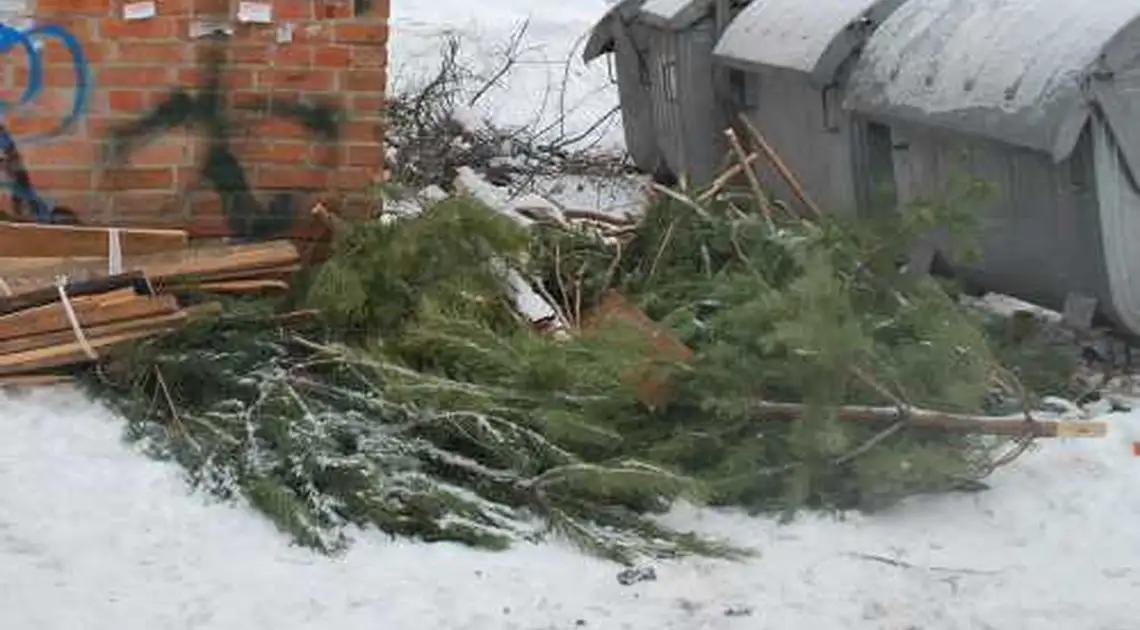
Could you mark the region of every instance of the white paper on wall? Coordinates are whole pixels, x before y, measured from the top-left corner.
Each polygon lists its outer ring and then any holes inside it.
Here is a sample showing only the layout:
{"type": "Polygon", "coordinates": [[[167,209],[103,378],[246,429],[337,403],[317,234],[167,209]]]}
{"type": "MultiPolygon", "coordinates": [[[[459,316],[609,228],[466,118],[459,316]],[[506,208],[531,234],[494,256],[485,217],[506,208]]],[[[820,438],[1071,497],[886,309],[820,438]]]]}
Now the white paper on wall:
{"type": "Polygon", "coordinates": [[[156,3],[152,1],[146,1],[144,2],[135,2],[125,4],[123,8],[123,18],[128,21],[148,19],[157,16],[157,10],[156,3]]]}
{"type": "Polygon", "coordinates": [[[262,2],[249,2],[243,1],[239,3],[237,18],[240,22],[247,23],[261,23],[263,24],[272,23],[272,5],[262,2]]]}

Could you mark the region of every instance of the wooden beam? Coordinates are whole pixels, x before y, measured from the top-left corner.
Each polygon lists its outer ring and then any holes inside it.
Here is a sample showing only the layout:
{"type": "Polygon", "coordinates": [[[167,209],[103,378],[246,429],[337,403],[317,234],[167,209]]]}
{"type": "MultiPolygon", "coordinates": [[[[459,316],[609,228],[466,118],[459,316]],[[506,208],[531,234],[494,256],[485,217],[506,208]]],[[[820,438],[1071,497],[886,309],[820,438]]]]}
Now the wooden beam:
{"type": "MultiPolygon", "coordinates": [[[[84,226],[49,225],[29,223],[0,222],[0,252],[6,257],[16,258],[27,257],[96,257],[106,260],[110,251],[111,228],[84,226]]],[[[150,254],[173,251],[186,248],[188,243],[188,233],[180,230],[140,229],[134,228],[117,228],[121,254],[125,256],[150,254]]]]}

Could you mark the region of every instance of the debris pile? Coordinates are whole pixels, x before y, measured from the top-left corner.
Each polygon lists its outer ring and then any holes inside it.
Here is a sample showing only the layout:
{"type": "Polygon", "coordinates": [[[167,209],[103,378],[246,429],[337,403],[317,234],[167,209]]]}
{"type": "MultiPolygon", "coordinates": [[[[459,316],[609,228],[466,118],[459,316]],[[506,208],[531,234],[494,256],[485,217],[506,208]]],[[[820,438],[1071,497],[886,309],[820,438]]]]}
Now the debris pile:
{"type": "MultiPolygon", "coordinates": [[[[598,554],[630,563],[643,554],[743,552],[661,525],[654,517],[679,499],[759,510],[874,509],[920,492],[979,490],[989,472],[1018,456],[1038,437],[1104,435],[1104,424],[1089,419],[1055,420],[1038,413],[1040,398],[997,361],[982,322],[932,277],[897,270],[911,233],[945,219],[933,211],[872,226],[806,212],[730,187],[731,172],[704,192],[654,188],[654,198],[637,219],[571,211],[532,202],[503,205],[476,172],[460,167],[450,194],[438,189],[387,201],[388,213],[360,222],[326,219],[334,233],[327,260],[297,273],[284,297],[220,297],[226,316],[193,318],[170,333],[137,342],[86,382],[130,421],[130,433],[161,457],[179,461],[199,488],[251,502],[300,543],[330,552],[344,547],[350,526],[373,526],[392,534],[495,548],[556,533],[598,554]],[[277,316],[299,309],[318,315],[284,325],[277,316]]],[[[176,298],[228,283],[262,282],[296,270],[296,250],[272,244],[211,249],[207,255],[156,253],[124,258],[156,262],[123,264],[158,287],[148,300],[176,298]]],[[[48,273],[37,288],[55,290],[48,273]]]]}

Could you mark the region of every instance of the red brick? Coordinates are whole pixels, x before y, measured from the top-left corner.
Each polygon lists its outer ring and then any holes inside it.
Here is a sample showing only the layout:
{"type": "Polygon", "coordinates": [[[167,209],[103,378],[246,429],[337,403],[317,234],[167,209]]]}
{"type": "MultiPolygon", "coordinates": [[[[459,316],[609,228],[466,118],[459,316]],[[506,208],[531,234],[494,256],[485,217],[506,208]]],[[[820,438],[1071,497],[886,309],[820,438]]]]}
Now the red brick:
{"type": "Polygon", "coordinates": [[[372,184],[375,178],[375,170],[363,167],[343,167],[337,169],[332,172],[332,186],[337,189],[361,190],[372,184]]]}
{"type": "Polygon", "coordinates": [[[117,16],[101,19],[99,25],[99,33],[104,40],[113,42],[124,39],[141,39],[148,40],[167,39],[179,35],[179,23],[175,18],[167,17],[160,17],[144,20],[136,20],[128,21],[117,16]]]}
{"type": "Polygon", "coordinates": [[[382,96],[367,94],[353,94],[349,102],[349,107],[354,111],[379,112],[387,111],[387,99],[382,96]]]}
{"type": "Polygon", "coordinates": [[[5,124],[18,141],[20,137],[36,134],[46,134],[58,131],[60,120],[57,116],[39,115],[32,113],[19,113],[6,117],[5,124]]]}
{"type": "Polygon", "coordinates": [[[48,13],[84,14],[107,15],[109,11],[109,0],[36,0],[35,9],[39,14],[48,13]]]}
{"type": "Polygon", "coordinates": [[[300,140],[311,141],[313,138],[312,133],[301,126],[297,124],[284,119],[276,118],[272,118],[260,123],[254,128],[253,133],[259,138],[277,140],[300,140]]]}
{"type": "Polygon", "coordinates": [[[353,52],[352,48],[345,46],[340,46],[330,45],[317,47],[314,52],[313,59],[313,66],[319,69],[342,69],[354,66],[353,52]]]}
{"type": "Polygon", "coordinates": [[[280,164],[290,164],[294,165],[303,164],[308,160],[310,153],[310,144],[302,141],[277,141],[273,142],[267,141],[252,141],[237,148],[243,162],[249,164],[259,163],[280,164]]]}
{"type": "Polygon", "coordinates": [[[236,43],[230,47],[230,53],[232,62],[236,64],[264,64],[269,63],[272,55],[269,47],[262,44],[240,43],[236,43]]]}
{"type": "Polygon", "coordinates": [[[388,54],[387,47],[357,46],[351,48],[352,58],[352,66],[356,68],[386,68],[388,63],[388,54]]]}
{"type": "Polygon", "coordinates": [[[111,215],[115,223],[157,228],[162,227],[177,227],[185,224],[185,217],[179,207],[179,200],[168,192],[137,190],[116,192],[109,195],[111,215]]]}
{"type": "Polygon", "coordinates": [[[138,168],[120,168],[108,169],[102,172],[99,181],[100,187],[104,189],[133,190],[172,190],[175,180],[173,167],[140,167],[138,168]]]}
{"type": "MultiPolygon", "coordinates": [[[[53,87],[58,88],[75,86],[77,79],[76,69],[70,65],[53,64],[41,66],[40,82],[45,87],[53,87]]],[[[13,69],[12,74],[15,88],[21,89],[30,83],[30,75],[29,68],[25,66],[20,66],[13,69]]]]}
{"type": "Polygon", "coordinates": [[[380,23],[371,24],[365,23],[344,23],[334,25],[333,36],[333,41],[344,44],[357,44],[381,46],[386,45],[388,37],[388,28],[386,24],[380,23]]]}
{"type": "Polygon", "coordinates": [[[160,88],[171,83],[174,78],[174,71],[171,67],[163,66],[130,66],[109,65],[96,69],[96,79],[100,88],[114,88],[118,87],[135,88],[160,88]]]}
{"type": "MultiPolygon", "coordinates": [[[[234,68],[228,68],[223,75],[222,82],[229,89],[251,88],[253,81],[255,75],[253,70],[234,68]]],[[[197,68],[191,67],[178,70],[176,82],[180,85],[190,87],[203,85],[204,74],[197,68]]]]}
{"type": "Polygon", "coordinates": [[[358,145],[354,144],[347,147],[347,156],[346,163],[351,166],[360,166],[379,167],[384,164],[384,151],[382,146],[376,144],[364,145],[358,145]]]}
{"type": "MultiPolygon", "coordinates": [[[[44,44],[40,51],[40,59],[46,64],[62,64],[70,67],[75,61],[74,53],[57,39],[44,40],[44,44]]],[[[102,62],[106,57],[107,46],[100,42],[81,41],[81,48],[83,59],[89,64],[96,64],[102,62]]]]}
{"type": "Polygon", "coordinates": [[[307,44],[291,44],[279,46],[272,55],[272,65],[276,67],[301,68],[308,69],[312,67],[314,52],[312,46],[307,44]]]}
{"type": "Polygon", "coordinates": [[[257,72],[257,87],[263,89],[294,89],[308,91],[330,91],[335,89],[335,77],[332,73],[324,72],[315,72],[307,70],[267,70],[257,72]]]}
{"type": "Polygon", "coordinates": [[[377,69],[372,70],[356,70],[344,71],[340,73],[340,89],[347,91],[358,92],[365,92],[370,91],[382,93],[385,89],[386,85],[386,78],[384,74],[377,69]]]}
{"type": "Polygon", "coordinates": [[[184,141],[174,138],[162,138],[141,145],[130,154],[128,164],[133,166],[146,167],[180,166],[189,163],[190,155],[190,146],[184,141]]]}
{"type": "Polygon", "coordinates": [[[290,189],[295,188],[320,190],[326,188],[328,183],[328,172],[322,169],[308,168],[296,168],[277,166],[263,166],[256,169],[254,185],[259,188],[271,189],[275,188],[282,189],[290,189]]]}
{"type": "Polygon", "coordinates": [[[21,147],[22,157],[32,167],[33,173],[38,172],[37,165],[76,166],[90,166],[97,158],[97,154],[94,144],[81,139],[65,138],[47,143],[33,144],[21,147]]]}
{"type": "Polygon", "coordinates": [[[332,167],[340,164],[343,160],[342,155],[345,153],[344,146],[338,143],[327,142],[323,142],[312,146],[310,161],[312,165],[319,167],[332,167]]]}
{"type": "Polygon", "coordinates": [[[116,43],[116,58],[119,63],[146,65],[162,64],[160,65],[180,64],[188,62],[190,57],[190,52],[183,41],[177,40],[172,40],[168,42],[144,42],[116,43]]]}
{"type": "Polygon", "coordinates": [[[111,113],[135,113],[143,111],[150,107],[152,103],[153,93],[151,90],[141,90],[107,90],[106,94],[108,101],[108,106],[111,113]]]}
{"type": "Polygon", "coordinates": [[[93,171],[88,168],[52,168],[41,166],[36,169],[34,182],[39,190],[49,198],[55,190],[91,190],[93,181],[93,171]]]}
{"type": "Polygon", "coordinates": [[[276,0],[274,8],[276,20],[280,21],[291,20],[311,20],[317,17],[316,8],[317,0],[276,0]]]}

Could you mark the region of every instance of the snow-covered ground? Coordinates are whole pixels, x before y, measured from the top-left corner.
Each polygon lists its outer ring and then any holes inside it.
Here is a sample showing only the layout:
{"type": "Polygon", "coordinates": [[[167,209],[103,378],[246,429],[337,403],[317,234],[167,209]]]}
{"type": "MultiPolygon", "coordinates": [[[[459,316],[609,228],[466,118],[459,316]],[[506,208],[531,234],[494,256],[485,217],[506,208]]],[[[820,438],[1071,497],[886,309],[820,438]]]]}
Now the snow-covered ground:
{"type": "Polygon", "coordinates": [[[655,564],[656,580],[621,586],[617,567],[557,545],[525,546],[503,553],[478,552],[451,545],[422,545],[364,533],[344,558],[327,559],[291,546],[269,523],[245,507],[213,503],[188,492],[177,468],[136,454],[120,442],[121,421],[69,388],[0,395],[0,627],[22,630],[260,630],[465,630],[629,629],[996,630],[1131,630],[1137,627],[1134,599],[1140,592],[1140,460],[1131,456],[1128,431],[1140,431],[1140,412],[1111,416],[1113,430],[1107,440],[1052,441],[993,478],[989,493],[921,498],[888,513],[839,520],[811,517],[786,526],[733,513],[680,509],[669,517],[672,523],[731,538],[760,552],[744,564],[692,558],[655,564]]]}
{"type": "MultiPolygon", "coordinates": [[[[522,547],[495,555],[448,545],[422,545],[363,532],[345,557],[329,560],[291,546],[269,523],[244,506],[213,503],[188,491],[177,467],[150,460],[121,443],[122,421],[68,387],[17,394],[0,393],[0,630],[261,630],[495,630],[600,629],[959,630],[1129,630],[1140,627],[1132,602],[1140,593],[1140,462],[1129,445],[1140,436],[1140,412],[1112,415],[1108,439],[1049,442],[992,478],[988,493],[919,498],[886,513],[836,520],[811,516],[786,526],[733,513],[680,509],[669,517],[673,524],[727,537],[759,551],[759,557],[741,564],[692,558],[655,564],[656,580],[621,586],[617,567],[554,544],[522,547]]],[[[609,3],[604,0],[495,0],[393,0],[393,70],[396,83],[420,77],[437,62],[440,32],[461,30],[470,58],[492,69],[494,52],[522,20],[531,18],[526,55],[478,110],[500,123],[526,123],[535,116],[554,122],[565,110],[567,130],[586,128],[617,102],[604,65],[585,69],[575,58],[567,76],[563,62],[609,3]],[[567,84],[566,99],[546,97],[567,84]]],[[[620,129],[608,127],[602,143],[620,145],[620,129]]]]}

